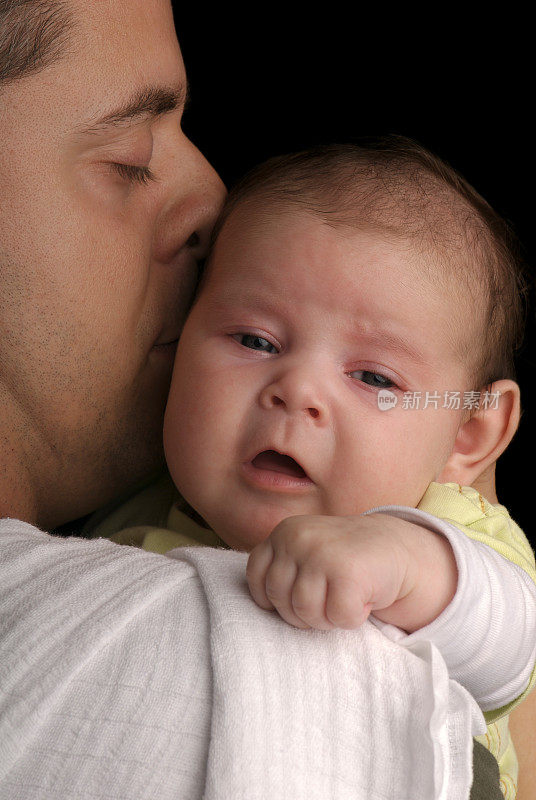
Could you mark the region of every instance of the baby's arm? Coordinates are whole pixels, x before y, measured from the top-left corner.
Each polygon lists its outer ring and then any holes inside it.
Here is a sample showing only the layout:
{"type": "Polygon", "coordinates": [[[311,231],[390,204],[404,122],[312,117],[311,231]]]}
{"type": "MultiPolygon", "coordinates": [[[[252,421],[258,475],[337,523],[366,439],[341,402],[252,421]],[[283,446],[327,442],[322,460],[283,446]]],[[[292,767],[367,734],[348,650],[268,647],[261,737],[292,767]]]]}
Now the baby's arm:
{"type": "Polygon", "coordinates": [[[536,587],[527,573],[488,545],[471,539],[464,530],[419,510],[386,508],[385,512],[356,517],[292,517],[278,525],[270,537],[251,552],[247,576],[254,599],[264,608],[276,608],[285,620],[299,627],[331,628],[359,626],[372,610],[374,617],[413,634],[404,639],[425,638],[437,644],[453,677],[468,688],[485,710],[516,702],[527,688],[535,660],[536,630],[536,587]],[[406,520],[387,516],[396,513],[406,514],[406,520]]]}
{"type": "Polygon", "coordinates": [[[536,683],[536,567],[534,553],[527,538],[495,496],[492,471],[490,482],[482,481],[480,489],[452,484],[431,483],[414,514],[425,514],[432,523],[438,520],[441,528],[450,538],[455,550],[463,548],[465,555],[456,555],[460,574],[465,562],[467,577],[460,575],[456,606],[450,608],[433,627],[422,632],[425,636],[439,634],[437,643],[447,661],[452,676],[468,687],[475,696],[485,697],[484,682],[502,687],[493,699],[490,694],[481,706],[487,710],[486,716],[488,723],[508,713],[521,702],[536,683]],[[468,642],[457,641],[454,631],[443,624],[448,614],[454,620],[468,615],[468,642]],[[473,663],[467,665],[466,658],[469,640],[476,649],[473,663]],[[492,659],[488,669],[484,669],[485,659],[480,651],[486,647],[486,656],[492,659]],[[481,494],[484,490],[490,494],[490,502],[481,494]],[[466,681],[469,665],[473,672],[466,681]]]}
{"type": "MultiPolygon", "coordinates": [[[[527,573],[488,545],[472,539],[456,525],[418,510],[392,507],[388,513],[401,514],[403,518],[414,522],[420,518],[421,523],[448,537],[456,558],[458,573],[458,586],[453,600],[438,618],[423,628],[403,637],[405,645],[420,638],[432,641],[441,652],[448,667],[450,676],[466,687],[476,699],[490,722],[507,713],[513,705],[520,701],[530,686],[536,658],[536,585],[527,573]]],[[[385,629],[388,636],[399,639],[402,633],[385,629]]]]}

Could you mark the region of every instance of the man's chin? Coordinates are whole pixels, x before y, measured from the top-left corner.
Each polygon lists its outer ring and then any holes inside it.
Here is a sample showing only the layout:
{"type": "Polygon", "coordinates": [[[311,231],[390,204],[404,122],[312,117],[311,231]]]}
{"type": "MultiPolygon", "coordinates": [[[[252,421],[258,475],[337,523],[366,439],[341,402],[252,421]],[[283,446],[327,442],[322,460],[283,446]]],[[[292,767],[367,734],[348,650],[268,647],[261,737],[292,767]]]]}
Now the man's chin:
{"type": "MultiPolygon", "coordinates": [[[[162,439],[162,424],[146,426],[141,422],[137,425],[117,432],[117,438],[111,436],[107,450],[103,444],[101,458],[97,457],[91,465],[88,460],[87,468],[88,477],[92,474],[93,482],[88,481],[88,489],[92,482],[91,495],[86,513],[92,512],[120,499],[131,495],[148,484],[152,479],[163,471],[165,463],[162,439]]],[[[163,415],[159,413],[159,420],[163,415]]]]}

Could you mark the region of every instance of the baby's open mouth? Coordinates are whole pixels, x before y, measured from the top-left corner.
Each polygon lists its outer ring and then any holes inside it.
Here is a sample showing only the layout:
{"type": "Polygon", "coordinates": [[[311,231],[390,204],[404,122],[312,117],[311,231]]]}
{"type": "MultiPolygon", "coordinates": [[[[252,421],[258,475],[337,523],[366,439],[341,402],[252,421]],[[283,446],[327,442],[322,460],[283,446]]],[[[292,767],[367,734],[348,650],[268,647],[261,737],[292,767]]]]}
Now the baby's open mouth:
{"type": "Polygon", "coordinates": [[[301,466],[291,457],[273,450],[266,450],[258,454],[252,461],[252,465],[258,469],[262,469],[276,472],[288,475],[297,478],[307,478],[307,475],[301,466]]]}

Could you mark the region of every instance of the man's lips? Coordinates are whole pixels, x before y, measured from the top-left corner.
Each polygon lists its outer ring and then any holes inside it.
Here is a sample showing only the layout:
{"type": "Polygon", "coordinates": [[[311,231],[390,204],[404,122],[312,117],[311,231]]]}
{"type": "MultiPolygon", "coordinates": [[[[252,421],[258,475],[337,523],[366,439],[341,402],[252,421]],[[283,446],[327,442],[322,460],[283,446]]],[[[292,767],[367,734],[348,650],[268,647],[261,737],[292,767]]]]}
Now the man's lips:
{"type": "Polygon", "coordinates": [[[157,342],[153,345],[153,349],[176,346],[178,342],[178,338],[167,341],[161,341],[157,342]]]}
{"type": "Polygon", "coordinates": [[[157,343],[151,348],[151,352],[156,360],[167,365],[166,368],[171,369],[174,361],[177,348],[178,340],[167,342],[157,343]]]}
{"type": "Polygon", "coordinates": [[[170,378],[173,367],[177,350],[178,340],[173,340],[169,341],[159,341],[153,345],[149,353],[150,361],[155,365],[164,370],[166,375],[170,378]]]}
{"type": "Polygon", "coordinates": [[[152,351],[168,354],[176,352],[179,336],[179,332],[175,329],[168,329],[161,332],[157,340],[152,347],[152,351]]]}

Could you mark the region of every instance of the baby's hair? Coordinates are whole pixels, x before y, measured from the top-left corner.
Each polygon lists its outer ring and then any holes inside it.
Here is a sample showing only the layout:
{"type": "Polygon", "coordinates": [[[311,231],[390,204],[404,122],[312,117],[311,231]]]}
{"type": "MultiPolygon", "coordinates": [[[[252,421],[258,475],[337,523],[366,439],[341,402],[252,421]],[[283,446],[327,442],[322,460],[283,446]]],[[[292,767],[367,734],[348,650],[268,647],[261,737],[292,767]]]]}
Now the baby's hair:
{"type": "Polygon", "coordinates": [[[482,317],[482,342],[466,344],[461,357],[473,359],[474,383],[478,389],[502,378],[515,378],[514,357],[523,340],[528,289],[528,279],[518,240],[510,227],[460,174],[445,162],[411,139],[399,135],[349,144],[332,144],[269,159],[246,174],[232,189],[213,233],[213,243],[233,210],[244,204],[267,210],[290,205],[318,215],[330,226],[380,230],[386,235],[408,240],[433,259],[435,281],[445,275],[454,277],[472,299],[476,314],[482,317]]]}

